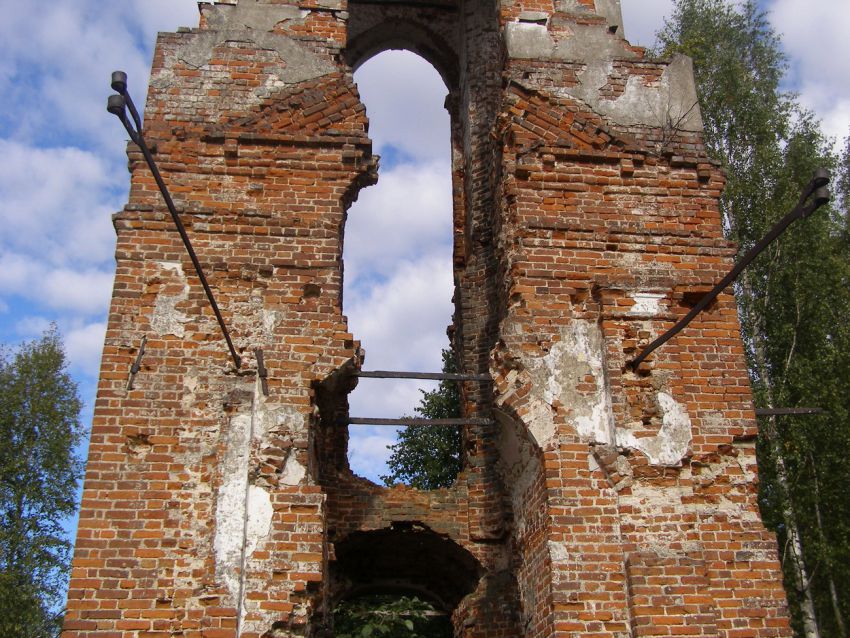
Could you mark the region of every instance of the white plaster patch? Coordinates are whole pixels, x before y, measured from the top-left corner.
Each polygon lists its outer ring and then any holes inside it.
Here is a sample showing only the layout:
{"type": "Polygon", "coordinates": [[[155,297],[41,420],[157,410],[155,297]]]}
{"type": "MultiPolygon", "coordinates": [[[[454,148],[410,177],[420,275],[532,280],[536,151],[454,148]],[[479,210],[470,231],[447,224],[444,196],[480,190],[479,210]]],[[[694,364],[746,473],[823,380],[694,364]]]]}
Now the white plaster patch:
{"type": "Polygon", "coordinates": [[[595,323],[579,321],[574,321],[562,341],[555,344],[547,357],[547,366],[550,372],[547,402],[557,398],[561,405],[572,411],[574,425],[580,436],[584,437],[594,442],[607,443],[612,442],[613,418],[609,394],[606,389],[601,331],[595,323]],[[595,389],[590,395],[579,395],[575,387],[587,376],[592,376],[595,382],[595,389]]]}
{"type": "Polygon", "coordinates": [[[252,416],[247,414],[235,415],[230,421],[223,461],[223,473],[222,482],[219,488],[216,510],[216,531],[214,543],[217,576],[223,580],[234,599],[239,596],[240,572],[243,546],[248,475],[246,470],[249,458],[249,442],[252,416]]]}
{"type": "Polygon", "coordinates": [[[569,557],[565,544],[554,541],[548,541],[548,548],[551,560],[553,564],[561,564],[566,562],[569,557]]]}
{"type": "Polygon", "coordinates": [[[536,400],[531,403],[529,411],[525,417],[527,421],[530,433],[541,448],[548,442],[554,438],[556,434],[556,427],[553,417],[551,407],[542,401],[536,400]]]}
{"type": "Polygon", "coordinates": [[[287,485],[299,485],[306,475],[306,469],[297,459],[293,453],[290,453],[285,464],[282,474],[280,478],[281,482],[287,485]]]}
{"type": "Polygon", "coordinates": [[[629,312],[632,315],[644,315],[655,316],[661,313],[663,309],[660,302],[664,298],[663,294],[644,292],[640,292],[629,295],[635,302],[629,312]]]}
{"type": "Polygon", "coordinates": [[[248,505],[247,509],[248,515],[246,540],[246,557],[250,557],[262,541],[268,537],[271,529],[273,510],[269,493],[263,488],[253,485],[248,489],[248,505]]]}
{"type": "Polygon", "coordinates": [[[631,431],[620,429],[617,433],[617,445],[638,450],[644,453],[649,459],[652,465],[671,466],[678,466],[689,450],[692,439],[692,430],[690,418],[684,406],[674,400],[672,396],[663,392],[658,392],[657,398],[662,414],[662,426],[658,434],[653,437],[636,437],[631,431]]]}
{"type": "Polygon", "coordinates": [[[187,410],[193,407],[195,403],[195,396],[198,385],[198,377],[188,373],[183,378],[183,395],[181,401],[181,407],[187,410]]]}
{"type": "Polygon", "coordinates": [[[264,308],[261,313],[262,319],[262,324],[265,332],[271,335],[274,331],[274,329],[278,321],[278,312],[270,310],[264,308]]]}
{"type": "Polygon", "coordinates": [[[184,324],[188,321],[187,315],[176,308],[179,303],[186,300],[189,294],[189,285],[181,264],[177,262],[157,262],[163,271],[170,271],[183,285],[182,291],[175,295],[158,294],[156,300],[150,323],[152,331],[161,336],[169,334],[182,338],[185,334],[184,324]]]}
{"type": "Polygon", "coordinates": [[[569,327],[562,330],[561,340],[553,344],[549,352],[543,356],[535,358],[524,357],[521,361],[531,377],[531,390],[528,406],[522,417],[538,445],[543,449],[558,434],[554,416],[557,411],[563,411],[577,432],[584,440],[606,444],[613,443],[614,423],[610,397],[606,380],[603,356],[603,340],[600,328],[595,322],[574,320],[569,327]],[[587,383],[588,377],[594,381],[593,391],[579,390],[579,386],[587,383]]]}
{"type": "Polygon", "coordinates": [[[512,57],[521,58],[548,58],[552,56],[555,48],[555,42],[549,34],[546,25],[527,22],[511,22],[506,25],[504,33],[506,45],[512,57]]]}

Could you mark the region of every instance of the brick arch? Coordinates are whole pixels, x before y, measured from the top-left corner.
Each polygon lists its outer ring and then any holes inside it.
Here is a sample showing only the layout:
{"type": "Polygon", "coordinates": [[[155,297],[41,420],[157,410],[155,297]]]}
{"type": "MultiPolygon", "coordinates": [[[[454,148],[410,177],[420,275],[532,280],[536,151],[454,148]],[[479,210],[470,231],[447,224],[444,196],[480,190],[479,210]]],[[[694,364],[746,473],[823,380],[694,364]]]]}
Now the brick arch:
{"type": "Polygon", "coordinates": [[[369,593],[394,593],[423,595],[445,611],[451,613],[464,598],[475,590],[484,571],[480,562],[466,549],[445,535],[436,533],[424,525],[411,522],[401,522],[382,529],[367,531],[354,531],[342,540],[335,543],[335,561],[332,565],[337,589],[337,600],[369,593]]]}
{"type": "Polygon", "coordinates": [[[346,61],[354,71],[371,58],[387,50],[407,50],[420,56],[432,65],[437,71],[450,91],[455,90],[459,85],[458,70],[458,56],[452,45],[443,37],[414,18],[388,17],[359,33],[350,37],[345,52],[346,61]]]}

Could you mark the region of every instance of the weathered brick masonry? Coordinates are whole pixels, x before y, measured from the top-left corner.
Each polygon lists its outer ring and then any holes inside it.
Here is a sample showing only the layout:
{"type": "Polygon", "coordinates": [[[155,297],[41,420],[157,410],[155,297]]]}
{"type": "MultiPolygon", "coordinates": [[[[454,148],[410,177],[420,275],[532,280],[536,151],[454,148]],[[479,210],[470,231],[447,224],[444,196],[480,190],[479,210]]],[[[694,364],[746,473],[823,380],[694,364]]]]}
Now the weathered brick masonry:
{"type": "Polygon", "coordinates": [[[648,59],[621,37],[618,0],[360,0],[235,0],[201,6],[200,27],[159,36],[146,111],[146,132],[245,362],[236,372],[194,273],[139,151],[130,145],[130,202],[115,218],[117,271],[100,377],[64,638],[332,636],[330,609],[342,598],[378,589],[421,592],[451,612],[457,637],[640,636],[768,637],[790,635],[774,540],[761,524],[755,498],[754,417],[733,299],[728,294],[634,372],[626,365],[642,346],[673,324],[729,267],[733,251],[722,235],[717,203],[724,177],[705,155],[689,61],[648,59]],[[493,420],[465,430],[465,469],[452,488],[431,492],[379,487],[352,474],[347,464],[347,397],[363,354],[341,311],[343,232],[348,205],[378,177],[365,113],[350,73],[367,58],[392,46],[413,49],[434,64],[446,82],[452,125],[456,286],[453,340],[461,371],[491,375],[492,383],[464,385],[465,414],[493,420]],[[263,349],[270,392],[262,393],[253,352],[263,349]],[[128,374],[143,338],[147,339],[141,370],[128,390],[128,374]]]}

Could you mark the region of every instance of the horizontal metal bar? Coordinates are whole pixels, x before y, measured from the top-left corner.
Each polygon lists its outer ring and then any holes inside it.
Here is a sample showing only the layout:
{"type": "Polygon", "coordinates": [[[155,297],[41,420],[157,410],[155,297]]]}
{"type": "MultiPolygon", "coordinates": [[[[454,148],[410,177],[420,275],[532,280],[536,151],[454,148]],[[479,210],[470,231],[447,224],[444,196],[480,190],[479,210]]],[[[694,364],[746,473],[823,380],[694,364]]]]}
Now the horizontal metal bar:
{"type": "Polygon", "coordinates": [[[755,412],[756,416],[768,416],[791,415],[801,415],[818,414],[823,413],[823,408],[764,408],[762,409],[756,409],[755,412]]]}
{"type": "Polygon", "coordinates": [[[406,417],[398,418],[384,418],[352,417],[348,419],[348,423],[352,425],[371,425],[392,426],[396,425],[409,426],[440,426],[445,427],[449,426],[472,425],[490,425],[494,422],[490,419],[476,418],[452,418],[442,419],[410,418],[406,417]]]}
{"type": "Polygon", "coordinates": [[[358,371],[354,373],[356,377],[369,378],[410,379],[442,380],[471,381],[487,382],[492,380],[488,375],[472,375],[456,373],[435,373],[375,370],[377,371],[358,371]]]}

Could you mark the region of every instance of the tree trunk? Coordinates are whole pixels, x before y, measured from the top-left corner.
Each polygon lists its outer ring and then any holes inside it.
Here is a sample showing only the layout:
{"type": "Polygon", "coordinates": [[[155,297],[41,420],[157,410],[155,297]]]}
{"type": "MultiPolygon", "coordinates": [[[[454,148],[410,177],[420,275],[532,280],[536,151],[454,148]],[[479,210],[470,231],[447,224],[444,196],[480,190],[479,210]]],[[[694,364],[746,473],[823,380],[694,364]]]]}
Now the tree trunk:
{"type": "MultiPolygon", "coordinates": [[[[836,587],[831,569],[827,569],[827,577],[829,586],[831,602],[839,638],[847,638],[847,633],[846,628],[841,611],[836,587]]],[[[823,530],[823,526],[819,501],[820,498],[819,485],[815,464],[810,452],[810,462],[812,467],[814,494],[815,497],[814,502],[817,526],[822,539],[824,539],[823,530]]]]}
{"type": "MultiPolygon", "coordinates": [[[[804,638],[820,638],[813,598],[803,552],[803,547],[790,493],[788,475],[781,443],[776,425],[776,417],[772,416],[764,421],[763,428],[775,465],[777,483],[780,489],[781,512],[787,535],[787,547],[790,551],[790,557],[784,551],[783,564],[790,560],[793,585],[798,594],[804,638]]],[[[754,327],[752,348],[758,373],[764,386],[768,408],[774,408],[773,390],[768,367],[759,335],[764,334],[760,326],[753,322],[754,327]]]]}
{"type": "MultiPolygon", "coordinates": [[[[775,422],[776,416],[767,418],[764,428],[775,465],[776,479],[781,491],[781,512],[787,535],[787,550],[783,557],[783,563],[790,561],[793,585],[799,596],[799,603],[804,637],[809,638],[820,638],[815,609],[809,578],[804,558],[802,543],[790,496],[788,476],[775,422]]],[[[767,407],[774,407],[771,401],[767,407]]]]}

